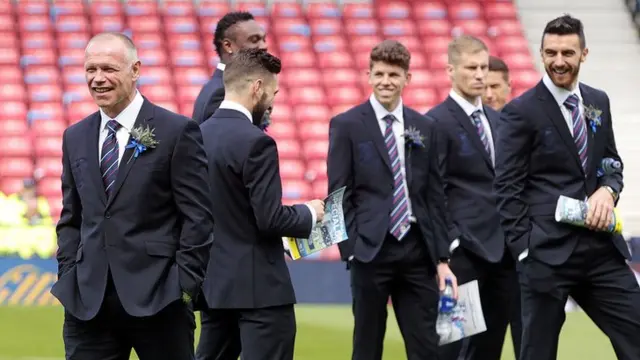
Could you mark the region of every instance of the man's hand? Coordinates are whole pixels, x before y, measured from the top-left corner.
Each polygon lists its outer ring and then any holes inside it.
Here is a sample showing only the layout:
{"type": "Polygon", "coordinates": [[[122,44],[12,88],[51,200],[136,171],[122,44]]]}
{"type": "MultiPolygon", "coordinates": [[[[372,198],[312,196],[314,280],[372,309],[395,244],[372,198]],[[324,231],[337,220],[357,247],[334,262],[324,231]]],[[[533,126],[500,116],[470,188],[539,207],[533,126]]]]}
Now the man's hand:
{"type": "Polygon", "coordinates": [[[453,288],[454,297],[457,301],[458,297],[458,288],[457,279],[453,273],[450,269],[448,263],[440,263],[437,267],[437,278],[439,285],[439,290],[440,292],[444,291],[445,287],[445,281],[447,278],[451,279],[453,288]]]}
{"type": "Polygon", "coordinates": [[[612,195],[606,188],[601,187],[588,198],[588,214],[585,223],[588,228],[592,230],[605,231],[612,222],[613,221],[612,214],[614,207],[614,200],[612,195]]]}
{"type": "Polygon", "coordinates": [[[317,199],[315,199],[308,202],[307,201],[307,205],[311,206],[315,211],[316,215],[317,219],[316,217],[317,222],[321,222],[323,220],[324,212],[324,201],[317,199]]]}

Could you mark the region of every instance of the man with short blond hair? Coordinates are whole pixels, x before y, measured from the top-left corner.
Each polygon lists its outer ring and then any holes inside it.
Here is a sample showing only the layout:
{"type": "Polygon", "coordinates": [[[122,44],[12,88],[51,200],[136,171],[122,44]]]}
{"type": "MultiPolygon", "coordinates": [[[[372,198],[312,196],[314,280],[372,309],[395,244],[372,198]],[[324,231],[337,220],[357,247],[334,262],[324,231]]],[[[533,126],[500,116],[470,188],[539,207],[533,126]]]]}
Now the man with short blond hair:
{"type": "Polygon", "coordinates": [[[449,45],[447,71],[453,85],[448,98],[425,114],[433,120],[440,134],[437,155],[444,182],[444,188],[447,204],[446,216],[448,224],[449,238],[454,239],[450,248],[452,269],[461,284],[474,280],[478,281],[483,310],[487,326],[487,331],[464,340],[440,347],[442,360],[466,359],[473,360],[500,360],[510,312],[512,293],[513,261],[506,249],[492,188],[494,172],[493,166],[495,157],[493,133],[500,114],[482,105],[481,97],[485,90],[487,74],[489,69],[489,56],[487,46],[480,40],[472,36],[464,35],[453,40],[449,45]]]}

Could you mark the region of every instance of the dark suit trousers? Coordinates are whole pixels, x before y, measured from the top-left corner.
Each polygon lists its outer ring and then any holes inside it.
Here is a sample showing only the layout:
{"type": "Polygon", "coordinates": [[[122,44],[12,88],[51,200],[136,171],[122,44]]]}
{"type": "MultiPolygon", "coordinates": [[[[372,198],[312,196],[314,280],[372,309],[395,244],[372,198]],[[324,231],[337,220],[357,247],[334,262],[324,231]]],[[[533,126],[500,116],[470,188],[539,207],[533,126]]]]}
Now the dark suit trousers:
{"type": "Polygon", "coordinates": [[[383,352],[383,343],[386,329],[388,300],[390,296],[394,310],[404,341],[408,360],[423,360],[436,359],[438,338],[434,328],[437,316],[438,290],[433,262],[429,259],[427,248],[415,224],[409,232],[401,242],[388,235],[375,259],[369,263],[362,263],[354,260],[350,266],[354,321],[355,321],[352,360],[381,360],[383,352]]]}
{"type": "Polygon", "coordinates": [[[180,300],[172,303],[155,315],[147,317],[133,317],[126,313],[118,297],[110,275],[103,305],[96,317],[88,321],[82,321],[65,312],[65,316],[63,328],[63,336],[67,360],[128,360],[133,347],[140,360],[192,360],[194,356],[194,341],[195,319],[194,314],[189,307],[180,300]]]}
{"type": "Polygon", "coordinates": [[[522,346],[520,360],[552,360],[556,359],[560,331],[565,319],[564,309],[568,296],[572,296],[592,320],[610,338],[618,360],[640,360],[640,342],[638,338],[640,331],[640,288],[634,274],[626,263],[624,258],[611,242],[591,236],[581,238],[575,250],[564,264],[557,266],[551,266],[527,256],[518,266],[522,300],[523,326],[522,346]]]}
{"type": "Polygon", "coordinates": [[[520,290],[520,286],[517,272],[513,271],[511,274],[511,285],[512,297],[511,302],[510,329],[513,346],[515,360],[520,360],[519,356],[521,349],[522,327],[521,297],[520,290]]]}
{"type": "Polygon", "coordinates": [[[471,337],[440,347],[440,360],[500,360],[506,332],[511,314],[511,305],[513,301],[513,279],[515,271],[514,262],[510,254],[506,250],[500,263],[490,263],[462,247],[458,247],[452,254],[450,266],[460,285],[473,280],[477,280],[487,331],[471,337]]]}
{"type": "Polygon", "coordinates": [[[294,348],[296,332],[296,324],[294,306],[290,305],[256,309],[212,309],[201,311],[201,333],[196,355],[196,360],[237,360],[242,351],[242,360],[292,360],[294,356],[294,348]]]}

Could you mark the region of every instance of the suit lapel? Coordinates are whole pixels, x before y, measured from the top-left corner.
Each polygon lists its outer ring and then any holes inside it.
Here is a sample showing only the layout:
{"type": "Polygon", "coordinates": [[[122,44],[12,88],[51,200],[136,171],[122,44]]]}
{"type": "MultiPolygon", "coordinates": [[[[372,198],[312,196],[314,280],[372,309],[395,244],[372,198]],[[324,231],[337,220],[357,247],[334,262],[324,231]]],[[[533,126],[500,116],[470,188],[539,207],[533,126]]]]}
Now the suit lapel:
{"type": "MultiPolygon", "coordinates": [[[[594,159],[593,153],[595,146],[595,141],[596,133],[593,132],[591,127],[589,123],[591,121],[586,118],[584,111],[583,112],[583,120],[587,129],[589,135],[587,138],[587,148],[588,158],[587,162],[588,166],[587,171],[597,168],[600,164],[594,163],[595,157],[594,159]]],[[[583,103],[585,106],[589,105],[593,107],[600,108],[596,103],[594,98],[589,90],[585,87],[580,84],[580,92],[583,99],[583,103]]]]}
{"type": "Polygon", "coordinates": [[[495,117],[497,116],[494,112],[488,111],[486,106],[483,106],[484,112],[489,124],[491,133],[491,139],[493,143],[493,144],[495,148],[495,138],[494,134],[496,134],[496,127],[499,120],[499,119],[495,117]]]}
{"type": "Polygon", "coordinates": [[[99,190],[97,193],[103,205],[106,204],[106,196],[105,189],[100,168],[99,142],[101,118],[99,112],[96,112],[93,116],[89,123],[89,136],[86,137],[86,154],[89,154],[86,160],[87,164],[88,175],[94,184],[95,188],[99,190]]]}
{"type": "Polygon", "coordinates": [[[389,155],[384,140],[379,124],[372,106],[368,100],[367,102],[362,105],[363,110],[362,113],[362,120],[365,126],[370,133],[372,139],[375,146],[387,167],[391,172],[391,167],[389,155]]]}
{"type": "MultiPolygon", "coordinates": [[[[107,208],[111,205],[118,194],[121,188],[136,160],[133,156],[134,148],[126,149],[120,162],[117,176],[113,192],[107,203],[107,208]]],[[[145,127],[152,121],[154,105],[145,98],[143,104],[134,124],[133,128],[136,128],[140,126],[145,127]]],[[[128,139],[127,144],[130,143],[128,139]]]]}
{"type": "Polygon", "coordinates": [[[537,86],[537,91],[538,97],[545,112],[552,122],[575,161],[579,169],[584,172],[572,134],[570,131],[566,121],[554,97],[546,87],[542,81],[540,81],[537,86]]]}
{"type": "Polygon", "coordinates": [[[490,156],[481,140],[476,127],[472,123],[471,119],[457,103],[451,97],[447,97],[446,101],[448,109],[452,114],[452,116],[456,119],[469,135],[469,138],[490,168],[494,168],[493,167],[490,156]]]}
{"type": "MultiPolygon", "coordinates": [[[[416,151],[406,146],[404,142],[403,144],[398,144],[398,146],[404,146],[405,152],[404,151],[405,157],[405,162],[404,160],[407,185],[410,189],[412,182],[413,177],[412,174],[412,170],[411,151],[416,151]]],[[[420,129],[419,125],[414,117],[409,114],[403,106],[404,129],[407,130],[410,128],[420,129]]]]}

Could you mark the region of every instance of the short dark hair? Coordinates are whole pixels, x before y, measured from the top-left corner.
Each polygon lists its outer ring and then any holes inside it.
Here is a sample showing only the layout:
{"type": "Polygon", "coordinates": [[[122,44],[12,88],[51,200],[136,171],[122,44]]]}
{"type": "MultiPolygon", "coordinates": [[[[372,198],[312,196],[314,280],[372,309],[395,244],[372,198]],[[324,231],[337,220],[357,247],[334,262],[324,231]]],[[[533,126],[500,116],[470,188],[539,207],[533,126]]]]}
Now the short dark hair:
{"type": "Polygon", "coordinates": [[[230,12],[226,14],[218,21],[214,35],[214,42],[215,50],[219,57],[222,57],[222,43],[224,39],[229,37],[227,31],[232,27],[238,23],[248,21],[255,20],[254,16],[248,12],[230,12]]]}
{"type": "Polygon", "coordinates": [[[541,49],[544,41],[544,36],[548,34],[559,35],[578,35],[581,49],[584,49],[586,46],[586,40],[584,32],[584,28],[582,22],[578,19],[571,16],[568,13],[562,16],[554,19],[547,23],[543,32],[541,44],[541,49]]]}
{"type": "Polygon", "coordinates": [[[503,74],[504,79],[508,82],[509,80],[509,69],[506,63],[501,59],[495,56],[490,56],[489,61],[489,71],[499,72],[503,74]]]}
{"type": "Polygon", "coordinates": [[[370,54],[370,70],[375,62],[383,62],[391,65],[398,66],[407,71],[409,70],[411,55],[407,48],[401,43],[395,40],[385,40],[374,47],[370,54]]]}
{"type": "Polygon", "coordinates": [[[252,77],[265,78],[270,74],[276,75],[280,73],[282,68],[280,59],[263,49],[255,48],[247,48],[240,50],[234,54],[229,64],[227,64],[223,73],[223,80],[225,88],[231,90],[238,89],[243,86],[247,79],[256,80],[252,77]]]}

